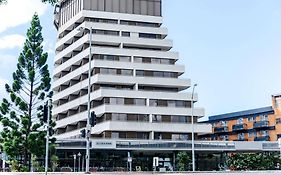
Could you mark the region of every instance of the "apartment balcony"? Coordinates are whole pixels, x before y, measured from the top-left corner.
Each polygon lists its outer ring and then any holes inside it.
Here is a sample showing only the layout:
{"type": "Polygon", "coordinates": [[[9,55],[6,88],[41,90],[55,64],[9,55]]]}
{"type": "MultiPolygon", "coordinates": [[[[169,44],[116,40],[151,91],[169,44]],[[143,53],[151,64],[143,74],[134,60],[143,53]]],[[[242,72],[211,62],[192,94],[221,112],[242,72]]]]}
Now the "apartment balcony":
{"type": "Polygon", "coordinates": [[[233,125],[232,128],[233,131],[238,131],[247,129],[246,126],[247,128],[247,124],[235,124],[237,125],[233,125]]]}
{"type": "Polygon", "coordinates": [[[258,136],[254,138],[254,141],[270,141],[270,136],[268,135],[264,136],[258,136]]]}
{"type": "Polygon", "coordinates": [[[215,127],[214,130],[215,133],[221,133],[228,132],[228,127],[226,126],[223,126],[219,127],[215,127]]]}
{"type": "Polygon", "coordinates": [[[255,128],[255,129],[269,127],[269,122],[267,121],[256,121],[255,123],[254,121],[253,128],[255,128]]]}

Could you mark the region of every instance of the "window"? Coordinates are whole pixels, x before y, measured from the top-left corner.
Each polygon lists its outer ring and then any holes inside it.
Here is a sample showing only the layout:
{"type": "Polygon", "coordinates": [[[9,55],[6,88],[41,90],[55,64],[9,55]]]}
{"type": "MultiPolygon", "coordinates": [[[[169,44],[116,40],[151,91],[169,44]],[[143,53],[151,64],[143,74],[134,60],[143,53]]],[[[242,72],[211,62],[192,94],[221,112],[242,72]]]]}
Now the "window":
{"type": "Polygon", "coordinates": [[[136,72],[136,76],[142,76],[143,78],[144,74],[144,71],[137,70],[136,72]]]}
{"type": "Polygon", "coordinates": [[[188,140],[188,134],[172,134],[172,140],[188,140]]]}
{"type": "Polygon", "coordinates": [[[135,99],[135,104],[139,106],[145,106],[146,104],[146,99],[135,99]]]}
{"type": "Polygon", "coordinates": [[[261,117],[261,121],[265,121],[268,120],[268,115],[262,115],[261,117]]]}
{"type": "Polygon", "coordinates": [[[162,140],[162,133],[155,133],[154,138],[156,140],[162,140]]]}
{"type": "Polygon", "coordinates": [[[142,63],[142,57],[134,57],[134,62],[138,63],[142,63]]]}
{"type": "Polygon", "coordinates": [[[264,136],[268,136],[269,135],[269,131],[265,130],[266,131],[261,131],[261,135],[264,136]]]}
{"type": "Polygon", "coordinates": [[[248,133],[248,136],[249,138],[254,136],[254,131],[250,130],[248,133]]]}
{"type": "Polygon", "coordinates": [[[139,32],[139,37],[142,38],[148,38],[155,39],[160,38],[160,36],[156,34],[140,33],[139,32]]]}
{"type": "Polygon", "coordinates": [[[157,100],[150,100],[149,102],[149,106],[157,106],[157,100]]]}
{"type": "Polygon", "coordinates": [[[243,124],[243,118],[239,118],[237,121],[237,124],[243,124]]]}
{"type": "Polygon", "coordinates": [[[276,124],[277,124],[281,123],[281,118],[276,118],[276,124]]]}
{"type": "Polygon", "coordinates": [[[160,64],[160,59],[156,58],[151,58],[151,63],[154,64],[160,64]]]}
{"type": "Polygon", "coordinates": [[[256,120],[256,117],[255,116],[251,116],[249,117],[248,118],[248,122],[252,122],[256,120]]]}
{"type": "Polygon", "coordinates": [[[220,124],[223,126],[227,126],[227,121],[220,121],[220,124]]]}
{"type": "Polygon", "coordinates": [[[130,32],[126,32],[122,31],[122,36],[125,37],[130,37],[130,32]]]}
{"type": "Polygon", "coordinates": [[[133,73],[133,71],[131,70],[121,69],[121,74],[124,75],[131,76],[133,73]]]}
{"type": "Polygon", "coordinates": [[[171,116],[171,122],[176,123],[187,123],[187,117],[185,116],[171,116]]]}
{"type": "Polygon", "coordinates": [[[176,102],[171,100],[169,100],[168,103],[168,107],[175,107],[176,106],[176,102]]]}
{"type": "Polygon", "coordinates": [[[111,138],[116,139],[120,138],[119,137],[119,133],[117,132],[112,132],[111,134],[111,138]]]}
{"type": "Polygon", "coordinates": [[[162,120],[162,116],[160,115],[153,115],[153,120],[152,118],[153,122],[161,122],[162,120]]]}
{"type": "Polygon", "coordinates": [[[119,61],[128,62],[130,62],[131,58],[132,57],[126,56],[119,56],[119,61]]]}
{"type": "Polygon", "coordinates": [[[188,140],[188,134],[180,134],[180,140],[188,140]]]}
{"type": "Polygon", "coordinates": [[[244,133],[239,133],[238,135],[238,139],[239,139],[243,140],[245,137],[244,133]]]}

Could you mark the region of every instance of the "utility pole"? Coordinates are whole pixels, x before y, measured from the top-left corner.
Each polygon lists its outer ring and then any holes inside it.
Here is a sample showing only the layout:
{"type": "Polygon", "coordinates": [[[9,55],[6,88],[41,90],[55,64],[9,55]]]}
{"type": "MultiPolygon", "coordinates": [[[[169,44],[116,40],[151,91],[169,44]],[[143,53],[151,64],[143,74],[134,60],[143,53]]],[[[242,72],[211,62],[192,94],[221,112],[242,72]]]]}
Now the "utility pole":
{"type": "Polygon", "coordinates": [[[48,159],[49,153],[48,155],[49,151],[49,126],[50,122],[51,110],[51,99],[49,99],[46,104],[46,107],[44,107],[44,119],[46,115],[47,118],[46,121],[47,122],[46,127],[46,133],[47,131],[46,138],[46,147],[45,162],[45,175],[49,174],[48,173],[48,159]],[[45,110],[47,107],[47,111],[45,110]]]}

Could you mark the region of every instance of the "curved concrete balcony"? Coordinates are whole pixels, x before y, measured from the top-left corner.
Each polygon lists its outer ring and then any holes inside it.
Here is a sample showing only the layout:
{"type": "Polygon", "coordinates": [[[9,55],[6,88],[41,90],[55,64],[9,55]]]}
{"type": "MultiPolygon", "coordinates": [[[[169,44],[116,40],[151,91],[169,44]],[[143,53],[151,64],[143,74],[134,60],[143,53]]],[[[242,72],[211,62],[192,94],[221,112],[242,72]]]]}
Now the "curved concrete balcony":
{"type": "MultiPolygon", "coordinates": [[[[105,113],[117,113],[138,114],[144,114],[163,115],[176,115],[187,116],[191,116],[191,108],[186,108],[166,107],[157,107],[143,106],[123,105],[108,105],[104,104],[104,105],[99,106],[92,109],[90,110],[95,112],[98,117],[105,113]]],[[[86,121],[87,117],[87,111],[83,112],[81,112],[77,114],[70,116],[60,120],[56,121],[56,127],[54,128],[59,128],[64,127],[70,124],[75,124],[80,121],[86,121]]],[[[204,109],[202,108],[194,108],[193,112],[194,116],[200,116],[198,117],[204,116],[204,109]]]]}

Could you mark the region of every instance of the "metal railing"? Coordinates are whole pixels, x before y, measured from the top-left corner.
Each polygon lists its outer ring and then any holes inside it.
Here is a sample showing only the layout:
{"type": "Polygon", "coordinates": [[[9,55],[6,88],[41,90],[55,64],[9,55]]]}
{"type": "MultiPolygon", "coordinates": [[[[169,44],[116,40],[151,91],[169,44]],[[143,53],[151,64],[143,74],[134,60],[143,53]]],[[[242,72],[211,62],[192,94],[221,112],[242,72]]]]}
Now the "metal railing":
{"type": "Polygon", "coordinates": [[[268,126],[269,122],[265,120],[263,121],[257,121],[253,123],[253,128],[257,128],[268,127],[269,125],[268,126]]]}
{"type": "Polygon", "coordinates": [[[222,126],[220,127],[216,127],[214,128],[214,132],[218,132],[216,133],[223,132],[228,132],[228,127],[226,126],[222,126]]]}
{"type": "Polygon", "coordinates": [[[233,131],[243,130],[246,129],[247,124],[235,124],[237,125],[233,125],[232,128],[233,131]]]}

